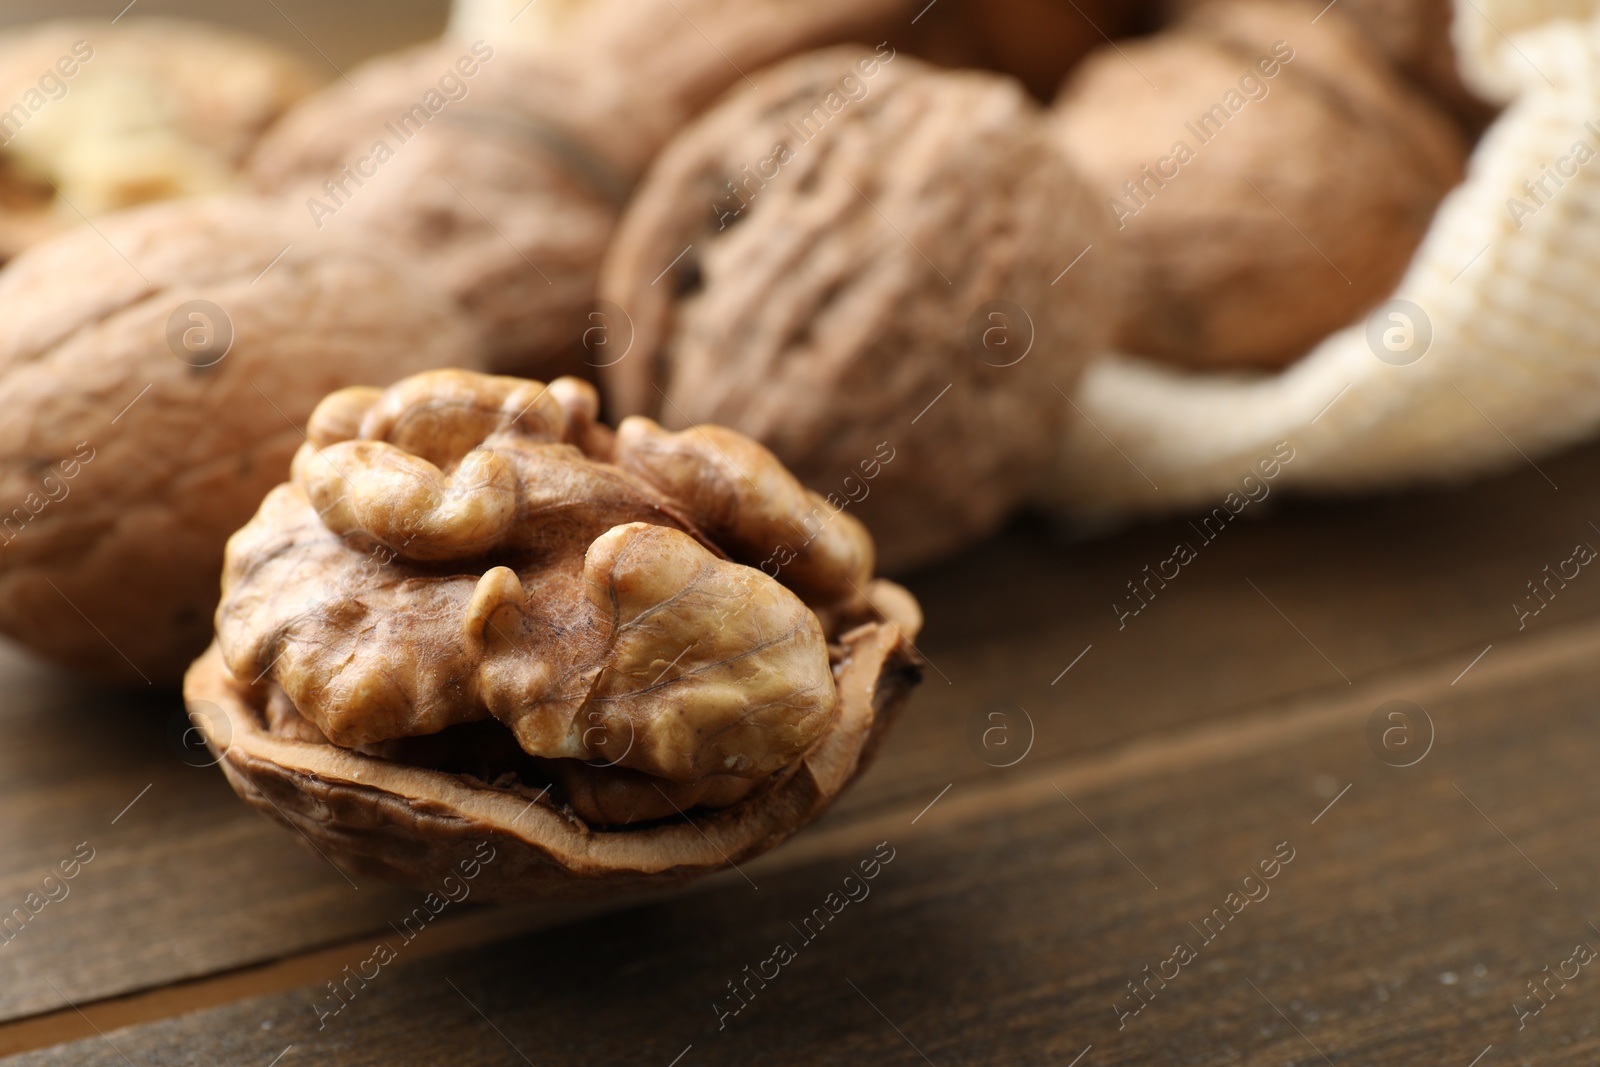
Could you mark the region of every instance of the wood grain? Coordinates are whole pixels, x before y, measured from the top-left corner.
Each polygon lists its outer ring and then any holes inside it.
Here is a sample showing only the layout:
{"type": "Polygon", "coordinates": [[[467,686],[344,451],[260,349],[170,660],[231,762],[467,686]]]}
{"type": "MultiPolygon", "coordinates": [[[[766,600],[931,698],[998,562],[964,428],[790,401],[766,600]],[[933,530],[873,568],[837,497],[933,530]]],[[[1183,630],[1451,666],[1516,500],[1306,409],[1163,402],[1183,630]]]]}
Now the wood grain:
{"type": "Polygon", "coordinates": [[[1520,1030],[1513,1004],[1536,1005],[1524,984],[1600,937],[1589,925],[1600,875],[1592,762],[1600,665],[1589,652],[1600,627],[1583,625],[1529,644],[1468,685],[1434,684],[1423,696],[1438,733],[1426,759],[1406,770],[1380,764],[1365,739],[1372,693],[1331,698],[1245,724],[1208,726],[1152,742],[1112,776],[1099,761],[1068,762],[1044,774],[1053,787],[1022,804],[968,805],[861,825],[854,841],[835,839],[833,854],[787,870],[750,870],[759,890],[739,881],[493,947],[384,970],[319,1031],[315,1006],[328,992],[314,987],[109,1035],[6,1061],[6,1065],[267,1063],[291,1045],[293,1058],[340,1065],[436,1063],[661,1063],[736,1063],[1064,1064],[1090,1048],[1083,1064],[1468,1063],[1492,1044],[1497,1063],[1589,1064],[1600,1051],[1593,1021],[1600,974],[1586,967],[1520,1030]],[[861,901],[844,906],[809,942],[794,928],[874,850],[877,838],[896,851],[861,901]],[[796,956],[718,1028],[729,982],[769,957],[782,941],[796,956]],[[1137,1003],[1127,986],[1163,964],[1183,942],[1196,956],[1164,984],[1153,978],[1138,1015],[1118,1018],[1137,1003]],[[1230,902],[1260,861],[1294,851],[1254,904],[1230,902]]]}
{"type": "MultiPolygon", "coordinates": [[[[1491,641],[1498,643],[1477,671],[1528,637],[1600,608],[1600,583],[1575,582],[1519,635],[1509,600],[1546,562],[1566,557],[1600,469],[1593,451],[1547,467],[1567,489],[1559,495],[1529,471],[1455,493],[1342,507],[1298,507],[1230,530],[1121,633],[1107,604],[1122,574],[1135,575],[1173,528],[1143,528],[1067,550],[1037,528],[1021,527],[964,558],[913,580],[929,609],[928,653],[936,665],[878,764],[816,832],[903,808],[918,811],[949,783],[954,793],[1004,780],[1008,772],[985,765],[970,745],[969,720],[989,700],[1012,693],[1038,727],[1029,765],[1093,753],[1184,725],[1259,709],[1304,693],[1335,693],[1349,688],[1313,648],[1246,583],[1253,580],[1358,685],[1413,664],[1447,682],[1491,641]],[[1091,641],[1098,646],[1054,687],[1049,681],[1091,641]]],[[[364,884],[359,893],[290,834],[259,819],[235,801],[214,769],[187,767],[167,735],[178,705],[171,695],[134,700],[84,687],[11,657],[0,663],[0,903],[13,908],[81,841],[103,849],[60,905],[50,905],[14,942],[0,948],[0,1018],[11,1019],[147,989],[342,943],[384,928],[386,916],[412,898],[401,891],[364,884]],[[153,787],[116,826],[109,821],[148,784],[153,787]]]]}
{"type": "Polygon", "coordinates": [[[928,787],[999,774],[972,753],[967,736],[972,719],[992,702],[1009,700],[1027,711],[1035,731],[1035,757],[1096,750],[1127,738],[1318,689],[1330,690],[1425,660],[1452,679],[1492,643],[1498,656],[1526,637],[1560,622],[1600,612],[1600,574],[1582,573],[1520,632],[1512,602],[1585,539],[1600,547],[1591,501],[1600,490],[1600,449],[1588,448],[1542,464],[1561,491],[1528,467],[1468,488],[1323,504],[1267,498],[1272,512],[1247,511],[1211,543],[1203,543],[1185,519],[1130,528],[1086,541],[1065,542],[1027,525],[909,584],[922,600],[929,625],[920,644],[934,665],[877,770],[840,804],[839,815],[887,803],[910,803],[928,787]],[[1126,584],[1167,558],[1180,539],[1196,544],[1198,558],[1120,630],[1112,602],[1129,602],[1126,584]]]}
{"type": "MultiPolygon", "coordinates": [[[[750,870],[759,892],[731,873],[697,892],[435,960],[422,942],[318,1032],[314,987],[277,991],[359,960],[417,898],[400,890],[349,883],[297,840],[238,805],[215,770],[187,766],[169,739],[175,696],[107,694],[0,652],[0,916],[41,888],[44,875],[86,841],[96,858],[0,952],[0,1021],[48,1012],[74,1033],[203,1008],[205,1012],[110,1034],[6,1063],[241,1063],[326,1064],[674,1062],[681,1063],[1073,1063],[1171,1063],[1472,1063],[1562,1064],[1595,1062],[1598,973],[1587,967],[1520,1032],[1512,1006],[1581,939],[1600,947],[1595,820],[1592,619],[1600,618],[1600,578],[1584,573],[1520,632],[1511,604],[1582,539],[1599,544],[1600,447],[1540,463],[1561,490],[1525,467],[1469,488],[1318,505],[1269,499],[1206,544],[1184,519],[1071,539],[1026,522],[963,558],[910,579],[927,611],[928,681],[874,770],[817,829],[750,870]],[[863,903],[851,905],[722,1031],[711,1004],[885,838],[899,851],[863,903]],[[1112,1005],[1214,906],[1280,840],[1298,850],[1264,902],[1251,904],[1121,1031],[1112,1005]],[[1410,771],[1378,765],[1363,737],[1370,709],[1396,694],[1425,703],[1439,730],[1436,750],[1410,771]],[[1005,739],[1033,744],[1024,763],[1002,770],[1003,751],[973,749],[973,716],[1000,699],[1027,710],[1005,739]],[[1199,556],[1120,629],[1111,606],[1182,540],[1199,556]],[[131,1015],[99,1001],[154,989],[131,1015]]],[[[335,71],[442,26],[444,0],[331,5],[284,0],[228,6],[225,17],[335,71]]],[[[0,11],[0,24],[59,14],[109,17],[121,4],[24,0],[0,11]]],[[[214,5],[141,0],[135,14],[222,14],[214,5]]]]}
{"type": "Polygon", "coordinates": [[[79,685],[5,653],[0,671],[0,918],[26,907],[30,892],[48,901],[46,877],[85,843],[95,857],[65,887],[66,897],[47,904],[0,945],[0,1017],[12,1018],[155,983],[204,974],[337,941],[374,925],[373,909],[400,906],[415,895],[383,885],[352,886],[337,870],[286,833],[240,806],[215,768],[188,765],[204,758],[180,745],[186,721],[175,693],[136,698],[79,685]]]}

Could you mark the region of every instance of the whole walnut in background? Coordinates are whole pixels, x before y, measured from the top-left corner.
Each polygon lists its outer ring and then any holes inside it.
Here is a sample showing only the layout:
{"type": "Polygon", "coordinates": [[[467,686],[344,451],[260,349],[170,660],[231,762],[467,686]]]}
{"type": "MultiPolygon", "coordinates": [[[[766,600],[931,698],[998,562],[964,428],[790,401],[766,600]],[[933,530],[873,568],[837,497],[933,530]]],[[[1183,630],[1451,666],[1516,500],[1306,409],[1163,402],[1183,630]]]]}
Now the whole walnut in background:
{"type": "Polygon", "coordinates": [[[895,570],[937,558],[981,537],[1004,519],[1049,451],[1068,405],[1062,392],[1104,336],[1105,228],[1097,205],[1074,169],[1054,147],[1040,113],[1015,82],[986,73],[945,73],[884,47],[874,51],[844,48],[805,55],[759,73],[756,88],[740,88],[677,137],[658,160],[629,209],[605,264],[601,295],[623,311],[633,326],[632,347],[601,371],[617,415],[650,414],[673,428],[713,421],[762,441],[810,487],[845,505],[871,528],[886,568],[895,570]]]}
{"type": "Polygon", "coordinates": [[[258,190],[300,203],[309,229],[369,230],[409,251],[479,323],[495,367],[547,375],[581,368],[600,261],[636,179],[669,137],[742,74],[793,52],[853,36],[908,5],[902,0],[689,0],[641,5],[631,0],[587,0],[464,15],[451,38],[373,61],[292,112],[256,150],[250,175],[258,190]],[[700,35],[699,25],[716,26],[717,46],[700,35]]]}
{"type": "Polygon", "coordinates": [[[1061,146],[1083,169],[1118,228],[1113,241],[1128,274],[1115,342],[1129,352],[1196,367],[1284,366],[1379,302],[1399,281],[1441,200],[1463,175],[1466,148],[1462,134],[1447,115],[1400,78],[1340,10],[1298,0],[1219,0],[1197,8],[1159,35],[1102,49],[1086,59],[1064,86],[1053,115],[1061,146]]]}
{"type": "Polygon", "coordinates": [[[278,204],[221,197],[156,205],[107,217],[31,249],[0,272],[0,482],[0,632],[49,658],[111,680],[174,681],[209,641],[225,541],[287,473],[307,416],[324,393],[350,385],[388,381],[427,367],[477,362],[472,331],[452,306],[385,245],[326,242],[299,245],[278,204]]]}
{"type": "Polygon", "coordinates": [[[549,364],[567,356],[582,328],[577,318],[592,299],[598,263],[631,184],[629,161],[596,132],[621,127],[627,120],[585,85],[593,76],[484,44],[440,42],[373,60],[297,108],[262,141],[249,166],[254,186],[293,205],[290,219],[302,232],[335,234],[355,241],[368,233],[403,250],[480,325],[493,362],[501,366],[549,364]]]}
{"type": "MultiPolygon", "coordinates": [[[[1337,11],[1357,26],[1392,67],[1449,109],[1472,132],[1478,131],[1492,118],[1495,108],[1468,89],[1460,73],[1452,31],[1456,0],[1339,0],[1337,11]]],[[[1173,17],[1217,0],[1170,0],[1168,11],[1173,17]]],[[[1483,17],[1480,11],[1469,17],[1483,17]]]]}
{"type": "Polygon", "coordinates": [[[881,26],[890,43],[916,56],[944,66],[988,69],[1016,76],[1038,100],[1051,101],[1067,72],[1085,55],[1108,40],[1153,29],[1156,3],[1125,0],[942,0],[930,5],[924,0],[908,21],[903,12],[881,26]]]}

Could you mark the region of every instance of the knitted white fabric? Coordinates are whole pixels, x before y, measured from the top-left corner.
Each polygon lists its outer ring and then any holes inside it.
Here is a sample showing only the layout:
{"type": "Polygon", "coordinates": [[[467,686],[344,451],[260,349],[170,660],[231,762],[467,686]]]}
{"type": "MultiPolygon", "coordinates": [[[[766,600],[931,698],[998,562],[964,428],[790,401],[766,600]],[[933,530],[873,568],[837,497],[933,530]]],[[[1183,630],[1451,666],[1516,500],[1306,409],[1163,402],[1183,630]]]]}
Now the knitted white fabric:
{"type": "Polygon", "coordinates": [[[1283,440],[1297,453],[1274,484],[1333,492],[1467,476],[1536,458],[1600,431],[1600,0],[1457,0],[1454,37],[1465,77],[1482,93],[1510,104],[1475,149],[1465,183],[1448,196],[1394,296],[1420,307],[1432,330],[1431,348],[1409,366],[1378,359],[1385,330],[1422,324],[1381,314],[1376,349],[1365,323],[1333,335],[1286,371],[1266,378],[1186,373],[1113,353],[1089,368],[1075,391],[1066,437],[1054,469],[1037,490],[1037,502],[1070,515],[1107,517],[1215,504],[1283,440]],[[1580,165],[1579,141],[1595,155],[1580,165]]]}

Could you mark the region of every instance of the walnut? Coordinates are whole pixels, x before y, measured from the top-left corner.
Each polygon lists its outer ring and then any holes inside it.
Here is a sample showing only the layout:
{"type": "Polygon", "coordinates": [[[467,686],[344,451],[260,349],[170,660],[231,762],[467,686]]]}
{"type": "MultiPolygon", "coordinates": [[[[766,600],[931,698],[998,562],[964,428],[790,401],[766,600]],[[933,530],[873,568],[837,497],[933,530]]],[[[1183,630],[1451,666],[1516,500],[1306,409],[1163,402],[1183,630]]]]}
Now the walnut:
{"type": "Polygon", "coordinates": [[[307,415],[326,392],[356,383],[383,383],[419,369],[477,360],[471,330],[455,309],[381,245],[329,242],[302,247],[276,205],[221,197],[173,202],[113,215],[30,249],[0,273],[0,458],[0,631],[54,660],[118,680],[176,680],[209,640],[224,543],[287,472],[307,415]]]}
{"type": "Polygon", "coordinates": [[[296,100],[310,93],[320,81],[295,59],[268,44],[205,24],[132,16],[117,23],[57,20],[0,33],[0,261],[88,216],[160,199],[225,191],[233,185],[242,160],[263,130],[296,100]]]}
{"type": "MultiPolygon", "coordinates": [[[[1442,103],[1471,130],[1480,130],[1493,117],[1494,108],[1465,85],[1458,63],[1452,28],[1455,4],[1452,0],[1341,0],[1337,9],[1360,28],[1394,68],[1442,103]]],[[[1215,0],[1174,0],[1173,8],[1180,12],[1215,0]]],[[[1495,17],[1476,10],[1470,17],[1480,20],[1495,17]]],[[[1492,34],[1499,32],[1485,24],[1492,34]]],[[[1508,25],[1505,32],[1515,32],[1508,25]]]]}
{"type": "Polygon", "coordinates": [[[1016,76],[1039,100],[1052,100],[1065,74],[1078,60],[1105,41],[1145,30],[1152,4],[1115,0],[939,0],[910,22],[904,14],[884,27],[891,42],[916,56],[946,66],[987,68],[1016,76]]]}
{"type": "Polygon", "coordinates": [[[632,0],[590,0],[586,3],[512,7],[457,22],[455,38],[373,61],[295,110],[259,145],[250,168],[257,189],[304,203],[307,226],[369,228],[411,251],[482,324],[496,368],[544,374],[604,361],[583,346],[597,322],[591,316],[598,265],[635,180],[668,137],[745,71],[817,42],[842,39],[905,0],[764,0],[698,0],[642,5],[632,0]],[[715,47],[696,27],[715,26],[715,47]]]}
{"type": "Polygon", "coordinates": [[[650,414],[673,428],[706,421],[731,426],[768,446],[808,486],[848,505],[872,530],[888,570],[930,560],[981,537],[1003,520],[1051,450],[1077,370],[1104,337],[1104,220],[1083,183],[1052,145],[1039,111],[1012,80],[980,73],[944,73],[883,47],[873,53],[847,48],[808,54],[759,73],[759,89],[739,89],[681,134],[662,155],[627,213],[604,268],[601,293],[628,313],[635,329],[631,354],[601,371],[608,399],[623,414],[650,414]]]}
{"type": "Polygon", "coordinates": [[[1055,110],[1060,141],[1092,181],[1119,228],[1116,242],[1128,274],[1117,333],[1118,346],[1132,353],[1192,366],[1282,366],[1298,358],[1329,333],[1353,321],[1392,290],[1426,232],[1439,201],[1463,176],[1465,145],[1452,121],[1388,70],[1356,28],[1334,7],[1315,20],[1320,4],[1296,0],[1227,0],[1206,5],[1160,35],[1099,50],[1070,77],[1055,110]]]}
{"type": "Polygon", "coordinates": [[[606,102],[583,90],[581,75],[483,44],[436,43],[372,61],[295,109],[262,141],[250,163],[250,179],[259,191],[291,201],[299,227],[308,233],[375,234],[405,250],[481,325],[494,366],[538,366],[561,360],[582,333],[581,314],[593,297],[598,262],[632,181],[628,167],[595,132],[619,125],[606,102]]]}
{"type": "Polygon", "coordinates": [[[596,423],[598,395],[577,378],[542,382],[438,370],[390,386],[335,392],[314,413],[291,476],[229,542],[215,646],[191,669],[185,691],[236,789],[260,808],[302,829],[345,866],[425,880],[485,836],[512,858],[493,878],[498,895],[548,892],[603,876],[620,884],[681,878],[766,849],[816,814],[847,783],[913,681],[919,612],[905,591],[872,578],[872,541],[854,518],[832,511],[806,557],[787,568],[766,564],[774,541],[826,504],[803,489],[764,448],[716,426],[671,433],[645,418],[626,419],[615,434],[596,423]]]}

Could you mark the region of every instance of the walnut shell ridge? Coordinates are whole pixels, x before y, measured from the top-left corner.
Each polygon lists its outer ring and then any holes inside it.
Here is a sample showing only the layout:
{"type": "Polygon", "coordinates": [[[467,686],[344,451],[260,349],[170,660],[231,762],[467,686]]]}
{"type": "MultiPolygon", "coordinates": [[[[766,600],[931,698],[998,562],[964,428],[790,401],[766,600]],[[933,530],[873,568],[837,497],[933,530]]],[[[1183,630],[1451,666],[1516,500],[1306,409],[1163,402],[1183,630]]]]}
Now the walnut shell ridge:
{"type": "Polygon", "coordinates": [[[615,433],[597,423],[594,389],[571,377],[550,383],[437,370],[383,389],[355,388],[330,395],[313,415],[291,476],[230,541],[214,647],[192,667],[185,687],[192,711],[242,796],[304,832],[342,864],[420,881],[444,871],[481,837],[513,856],[493,882],[497,896],[572,891],[596,879],[621,886],[677,879],[765,849],[820,811],[856,772],[917,675],[918,609],[903,589],[872,579],[872,545],[861,525],[802,489],[765,449],[717,426],[670,434],[646,419],[628,419],[615,433]],[[802,556],[774,565],[769,543],[785,524],[825,514],[802,556]],[[718,853],[684,819],[721,839],[718,853]]]}
{"type": "Polygon", "coordinates": [[[0,632],[55,661],[116,681],[174,682],[209,641],[225,541],[287,473],[306,418],[324,393],[357,383],[381,383],[433,366],[477,362],[473,331],[451,304],[384,246],[339,243],[299,244],[277,205],[237,197],[169,202],[110,216],[30,249],[0,273],[0,466],[0,632]]]}
{"type": "Polygon", "coordinates": [[[633,320],[632,351],[601,371],[608,399],[620,414],[649,414],[672,428],[708,421],[730,426],[768,446],[809,487],[847,505],[872,531],[886,570],[895,571],[946,555],[992,531],[1015,506],[1064,421],[1065,391],[1106,334],[1105,220],[1076,171],[1055,149],[1038,109],[1012,80],[988,74],[942,72],[881,46],[876,52],[844,47],[805,55],[759,73],[759,89],[739,87],[676,138],[653,167],[623,220],[602,274],[601,293],[633,320]]]}

